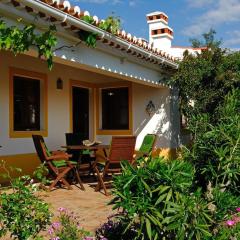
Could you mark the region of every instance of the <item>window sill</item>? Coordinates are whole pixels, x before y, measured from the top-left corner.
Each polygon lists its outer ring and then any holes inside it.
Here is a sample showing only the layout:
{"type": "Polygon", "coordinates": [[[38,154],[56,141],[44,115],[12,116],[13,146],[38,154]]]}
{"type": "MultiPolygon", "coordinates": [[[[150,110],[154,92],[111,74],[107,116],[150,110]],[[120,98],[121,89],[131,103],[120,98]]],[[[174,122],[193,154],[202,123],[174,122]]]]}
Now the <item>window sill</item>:
{"type": "Polygon", "coordinates": [[[108,130],[98,129],[96,132],[97,135],[132,135],[132,131],[131,129],[125,130],[108,130]]]}
{"type": "Polygon", "coordinates": [[[10,131],[9,135],[11,139],[12,138],[31,138],[33,134],[42,135],[43,137],[47,137],[48,135],[48,131],[46,130],[41,130],[39,131],[10,131]]]}

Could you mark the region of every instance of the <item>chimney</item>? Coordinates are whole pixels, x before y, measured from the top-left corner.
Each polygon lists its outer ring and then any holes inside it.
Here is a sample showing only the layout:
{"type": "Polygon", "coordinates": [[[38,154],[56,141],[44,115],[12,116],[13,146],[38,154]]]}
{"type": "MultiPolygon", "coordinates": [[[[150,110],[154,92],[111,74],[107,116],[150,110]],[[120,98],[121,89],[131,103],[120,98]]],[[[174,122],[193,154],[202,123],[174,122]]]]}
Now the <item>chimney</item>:
{"type": "Polygon", "coordinates": [[[168,17],[165,13],[157,11],[157,12],[150,13],[146,15],[147,19],[147,23],[149,24],[149,40],[150,44],[152,44],[154,48],[157,48],[162,50],[166,50],[171,48],[171,43],[173,39],[173,29],[171,29],[168,25],[168,17]]]}

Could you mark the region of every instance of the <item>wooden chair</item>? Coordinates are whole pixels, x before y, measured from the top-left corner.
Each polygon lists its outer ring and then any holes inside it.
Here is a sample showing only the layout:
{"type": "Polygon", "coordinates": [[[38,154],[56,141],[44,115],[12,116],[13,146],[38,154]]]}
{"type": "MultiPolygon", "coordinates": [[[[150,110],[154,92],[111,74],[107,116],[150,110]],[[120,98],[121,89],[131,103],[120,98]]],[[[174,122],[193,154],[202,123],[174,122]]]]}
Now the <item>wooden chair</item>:
{"type": "Polygon", "coordinates": [[[136,150],[136,159],[140,158],[141,157],[145,157],[150,155],[154,149],[156,144],[157,139],[157,135],[155,134],[146,134],[144,138],[140,148],[137,152],[136,150]]]}
{"type": "Polygon", "coordinates": [[[39,158],[43,164],[47,164],[46,165],[50,171],[51,175],[53,175],[54,179],[49,188],[49,190],[50,190],[55,187],[58,182],[63,183],[68,189],[72,189],[72,188],[66,179],[67,174],[71,171],[71,170],[75,172],[76,176],[81,188],[84,190],[85,189],[80,178],[77,167],[76,168],[77,162],[71,161],[69,161],[69,159],[70,155],[62,151],[60,151],[50,152],[47,147],[42,136],[40,135],[32,135],[32,137],[35,147],[37,153],[39,158]]]}
{"type": "Polygon", "coordinates": [[[98,179],[98,183],[95,189],[95,191],[99,191],[103,188],[105,195],[108,195],[107,188],[105,184],[106,176],[110,173],[112,174],[121,172],[121,167],[120,162],[124,160],[129,161],[132,165],[134,162],[134,152],[135,148],[136,138],[135,136],[120,136],[118,137],[112,137],[111,147],[109,152],[109,156],[104,156],[105,160],[104,167],[102,173],[103,174],[100,174],[101,164],[96,160],[93,166],[95,172],[96,172],[98,179]]]}

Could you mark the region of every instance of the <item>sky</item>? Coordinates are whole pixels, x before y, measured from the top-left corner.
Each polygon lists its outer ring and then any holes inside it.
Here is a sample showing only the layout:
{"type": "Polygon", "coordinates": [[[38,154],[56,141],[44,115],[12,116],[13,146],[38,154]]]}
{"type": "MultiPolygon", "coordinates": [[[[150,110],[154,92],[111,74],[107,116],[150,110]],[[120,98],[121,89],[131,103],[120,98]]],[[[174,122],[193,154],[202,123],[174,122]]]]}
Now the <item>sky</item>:
{"type": "Polygon", "coordinates": [[[71,3],[79,6],[81,10],[88,10],[92,16],[95,15],[102,19],[104,19],[113,13],[121,19],[123,29],[127,32],[138,37],[142,37],[148,40],[148,25],[146,21],[146,14],[156,11],[161,11],[168,15],[169,19],[169,27],[173,28],[174,32],[174,39],[172,43],[173,46],[190,46],[189,38],[195,38],[200,39],[202,34],[208,32],[212,28],[217,32],[216,39],[218,40],[222,40],[223,45],[221,46],[233,49],[240,49],[240,0],[70,0],[71,3]]]}

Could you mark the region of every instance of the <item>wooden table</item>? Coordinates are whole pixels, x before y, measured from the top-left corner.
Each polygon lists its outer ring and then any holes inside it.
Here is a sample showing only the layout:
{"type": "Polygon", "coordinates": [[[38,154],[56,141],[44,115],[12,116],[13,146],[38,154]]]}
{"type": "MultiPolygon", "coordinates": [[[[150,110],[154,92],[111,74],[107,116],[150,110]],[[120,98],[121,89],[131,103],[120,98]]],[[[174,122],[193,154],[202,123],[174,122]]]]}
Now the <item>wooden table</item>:
{"type": "Polygon", "coordinates": [[[70,150],[94,150],[109,149],[110,145],[109,145],[100,144],[91,146],[79,145],[74,145],[60,146],[63,148],[70,150]]]}
{"type": "Polygon", "coordinates": [[[69,150],[80,150],[78,151],[84,150],[88,150],[96,152],[98,150],[102,150],[104,152],[105,156],[107,156],[106,152],[107,151],[105,150],[110,148],[110,145],[99,144],[97,145],[90,146],[80,145],[73,145],[61,146],[61,147],[66,149],[69,150]]]}
{"type": "MultiPolygon", "coordinates": [[[[80,152],[79,158],[78,161],[78,168],[80,171],[81,162],[83,154],[82,153],[83,150],[87,150],[94,151],[96,154],[96,151],[101,150],[103,151],[105,157],[107,157],[107,153],[106,150],[110,148],[110,145],[99,144],[97,145],[90,146],[80,145],[74,145],[60,146],[63,148],[67,150],[75,150],[80,152]]],[[[92,164],[90,160],[89,164],[89,168],[93,171],[94,174],[94,166],[93,168],[94,163],[92,164]]],[[[96,191],[98,187],[98,183],[95,189],[96,191]]],[[[95,162],[97,161],[95,158],[95,162]]],[[[98,177],[99,179],[99,176],[98,177]]]]}
{"type": "Polygon", "coordinates": [[[110,145],[101,144],[97,144],[97,145],[90,146],[80,145],[71,145],[61,146],[61,147],[66,149],[69,150],[79,150],[80,154],[79,159],[79,161],[80,163],[83,155],[82,152],[82,150],[88,150],[96,152],[96,151],[101,150],[103,151],[105,157],[107,157],[107,153],[106,150],[110,148],[110,145]]]}

